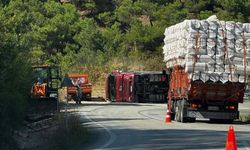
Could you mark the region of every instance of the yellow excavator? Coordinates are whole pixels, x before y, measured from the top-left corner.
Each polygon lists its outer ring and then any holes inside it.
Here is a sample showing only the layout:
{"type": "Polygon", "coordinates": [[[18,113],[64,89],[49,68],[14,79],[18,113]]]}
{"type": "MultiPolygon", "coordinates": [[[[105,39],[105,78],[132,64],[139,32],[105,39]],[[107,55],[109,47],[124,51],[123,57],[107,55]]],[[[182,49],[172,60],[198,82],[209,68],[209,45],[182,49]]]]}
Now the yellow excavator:
{"type": "Polygon", "coordinates": [[[40,66],[33,66],[35,79],[31,90],[31,97],[32,99],[47,100],[56,100],[58,96],[58,90],[61,86],[61,74],[60,67],[56,66],[42,65],[38,65],[40,66]]]}
{"type": "Polygon", "coordinates": [[[30,108],[31,114],[35,113],[36,114],[53,114],[54,112],[59,110],[58,95],[58,90],[61,86],[61,74],[60,67],[56,66],[42,65],[35,65],[37,66],[32,66],[33,68],[33,75],[34,79],[33,80],[33,84],[31,90],[30,108]]]}

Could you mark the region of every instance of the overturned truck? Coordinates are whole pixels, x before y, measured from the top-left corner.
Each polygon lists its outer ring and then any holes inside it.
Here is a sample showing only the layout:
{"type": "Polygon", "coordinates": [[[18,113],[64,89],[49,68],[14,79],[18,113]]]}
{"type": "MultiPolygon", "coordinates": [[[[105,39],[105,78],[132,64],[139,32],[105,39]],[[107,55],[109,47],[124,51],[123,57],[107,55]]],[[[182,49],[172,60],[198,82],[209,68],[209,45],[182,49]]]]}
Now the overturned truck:
{"type": "Polygon", "coordinates": [[[250,73],[250,23],[241,24],[243,23],[229,21],[227,22],[218,20],[215,15],[205,20],[186,20],[176,25],[166,28],[163,51],[165,63],[170,72],[169,96],[168,107],[171,108],[172,119],[180,122],[195,121],[196,118],[208,118],[211,120],[221,120],[229,122],[239,118],[238,104],[243,103],[243,99],[248,77],[250,73]]]}
{"type": "Polygon", "coordinates": [[[106,98],[110,100],[110,101],[119,102],[128,102],[149,103],[163,103],[167,102],[167,93],[168,89],[169,75],[164,72],[154,72],[150,71],[144,72],[122,72],[114,71],[108,75],[106,79],[106,98]]]}

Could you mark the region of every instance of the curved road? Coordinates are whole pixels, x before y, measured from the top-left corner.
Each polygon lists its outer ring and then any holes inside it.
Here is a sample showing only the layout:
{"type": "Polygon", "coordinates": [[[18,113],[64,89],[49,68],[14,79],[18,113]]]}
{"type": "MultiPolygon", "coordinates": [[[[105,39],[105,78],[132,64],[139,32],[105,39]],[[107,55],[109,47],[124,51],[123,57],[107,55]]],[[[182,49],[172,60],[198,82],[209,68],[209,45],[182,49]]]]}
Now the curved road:
{"type": "MultiPolygon", "coordinates": [[[[122,103],[118,104],[110,103],[103,103],[89,102],[77,107],[77,109],[83,120],[83,125],[91,128],[92,134],[90,138],[91,142],[82,149],[106,149],[113,150],[146,149],[153,150],[151,149],[159,150],[174,149],[178,150],[183,149],[225,149],[226,138],[229,124],[215,124],[205,120],[198,120],[194,123],[182,123],[174,122],[166,124],[164,121],[166,110],[166,104],[126,104],[122,103]]],[[[238,148],[240,150],[250,150],[250,124],[244,124],[236,121],[233,125],[235,130],[236,137],[238,148]]]]}

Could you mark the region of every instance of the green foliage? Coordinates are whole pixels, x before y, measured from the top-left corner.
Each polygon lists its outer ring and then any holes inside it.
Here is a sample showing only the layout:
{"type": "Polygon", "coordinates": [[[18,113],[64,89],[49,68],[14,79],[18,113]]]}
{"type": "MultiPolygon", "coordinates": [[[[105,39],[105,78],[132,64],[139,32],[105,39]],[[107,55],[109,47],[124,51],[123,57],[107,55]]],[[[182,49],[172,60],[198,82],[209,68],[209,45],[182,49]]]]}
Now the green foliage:
{"type": "Polygon", "coordinates": [[[1,132],[0,137],[0,149],[3,150],[7,149],[5,150],[17,149],[15,142],[13,139],[13,134],[14,129],[16,129],[20,126],[20,122],[22,122],[24,115],[25,108],[26,104],[26,98],[28,97],[24,97],[19,91],[1,91],[0,94],[2,98],[1,100],[0,109],[0,118],[1,116],[0,129],[1,132]]]}
{"type": "Polygon", "coordinates": [[[119,30],[120,23],[116,22],[109,28],[105,29],[102,31],[103,43],[103,49],[104,49],[107,56],[108,57],[112,57],[116,56],[116,55],[121,48],[119,48],[123,45],[121,44],[124,39],[124,34],[119,30]]]}
{"type": "Polygon", "coordinates": [[[0,129],[1,134],[0,137],[0,149],[16,149],[16,145],[13,139],[13,131],[18,128],[23,119],[26,105],[29,93],[31,86],[31,79],[30,75],[31,71],[31,65],[29,60],[31,55],[30,51],[32,44],[32,38],[30,28],[31,27],[30,23],[33,22],[32,13],[29,14],[29,12],[32,8],[32,3],[28,4],[20,1],[11,2],[0,10],[0,21],[1,19],[0,27],[1,25],[0,34],[0,89],[1,100],[0,109],[0,118],[1,116],[0,129]]]}

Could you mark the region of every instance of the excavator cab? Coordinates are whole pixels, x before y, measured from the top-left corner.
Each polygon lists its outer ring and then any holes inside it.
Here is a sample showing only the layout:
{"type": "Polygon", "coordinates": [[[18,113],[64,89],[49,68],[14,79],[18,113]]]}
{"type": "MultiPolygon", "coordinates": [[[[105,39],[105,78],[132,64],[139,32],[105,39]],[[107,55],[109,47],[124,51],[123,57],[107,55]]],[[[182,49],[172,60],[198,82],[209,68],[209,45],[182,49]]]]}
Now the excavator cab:
{"type": "Polygon", "coordinates": [[[60,67],[56,66],[40,65],[42,66],[33,66],[34,72],[34,81],[31,92],[31,98],[40,99],[54,99],[56,100],[58,96],[58,90],[61,86],[61,71],[60,67]]]}

